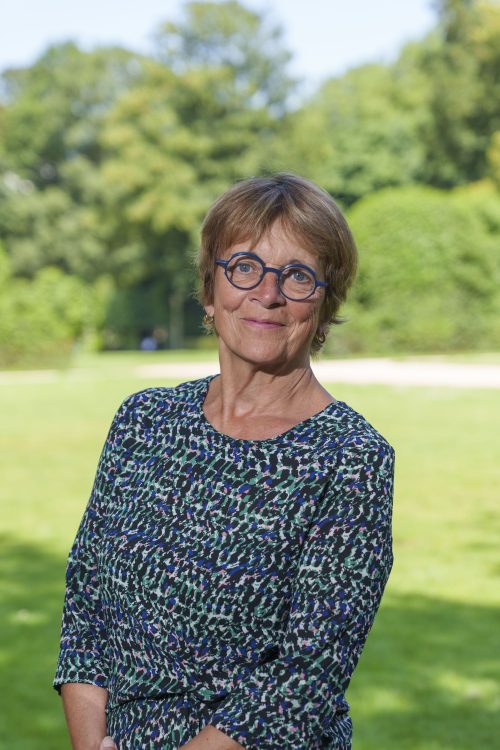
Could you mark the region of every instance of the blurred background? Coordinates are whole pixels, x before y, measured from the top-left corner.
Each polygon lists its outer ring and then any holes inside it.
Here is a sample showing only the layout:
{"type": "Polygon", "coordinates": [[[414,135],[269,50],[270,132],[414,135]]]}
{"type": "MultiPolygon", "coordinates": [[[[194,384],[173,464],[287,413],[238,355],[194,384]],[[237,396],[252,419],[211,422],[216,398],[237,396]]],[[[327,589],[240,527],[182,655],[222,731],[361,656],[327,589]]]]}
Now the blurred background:
{"type": "MultiPolygon", "coordinates": [[[[50,687],[55,664],[66,555],[87,499],[97,459],[114,410],[128,393],[154,384],[169,385],[195,376],[200,362],[217,371],[215,340],[203,334],[193,261],[198,244],[200,223],[211,202],[236,179],[286,169],[313,179],[330,192],[347,215],[360,251],[360,272],[344,312],[348,322],[332,331],[325,346],[325,358],[372,358],[497,368],[500,364],[500,6],[495,0],[392,0],[228,2],[68,2],[27,0],[0,10],[0,474],[2,478],[2,614],[0,747],[16,750],[57,750],[68,746],[59,700],[50,687]]],[[[368,418],[396,446],[395,567],[382,608],[349,691],[355,725],[355,750],[461,750],[497,748],[500,728],[499,390],[477,387],[472,371],[467,387],[457,387],[450,369],[450,386],[324,384],[368,418]]]]}

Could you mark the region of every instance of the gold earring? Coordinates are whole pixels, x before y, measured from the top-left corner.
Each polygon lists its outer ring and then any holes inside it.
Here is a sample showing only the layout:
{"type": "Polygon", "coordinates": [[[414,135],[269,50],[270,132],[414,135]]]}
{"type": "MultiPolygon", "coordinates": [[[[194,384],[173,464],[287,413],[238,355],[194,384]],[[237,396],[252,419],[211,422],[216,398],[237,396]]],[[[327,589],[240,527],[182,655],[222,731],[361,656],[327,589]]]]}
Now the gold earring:
{"type": "Polygon", "coordinates": [[[322,346],[325,342],[327,337],[328,329],[327,325],[323,324],[318,328],[318,329],[316,333],[316,339],[319,345],[322,346]]]}
{"type": "Polygon", "coordinates": [[[205,312],[202,322],[204,327],[210,330],[211,330],[214,324],[214,316],[209,314],[205,312]]]}

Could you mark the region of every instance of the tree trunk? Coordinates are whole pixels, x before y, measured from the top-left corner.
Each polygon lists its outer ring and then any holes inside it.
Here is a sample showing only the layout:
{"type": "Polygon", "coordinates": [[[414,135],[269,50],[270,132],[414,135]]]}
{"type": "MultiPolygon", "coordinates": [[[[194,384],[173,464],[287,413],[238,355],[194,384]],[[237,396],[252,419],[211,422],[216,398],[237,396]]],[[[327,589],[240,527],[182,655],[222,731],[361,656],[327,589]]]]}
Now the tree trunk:
{"type": "Polygon", "coordinates": [[[169,298],[169,323],[168,327],[169,333],[169,348],[174,349],[182,348],[184,344],[184,294],[182,289],[178,287],[171,290],[169,298]]]}

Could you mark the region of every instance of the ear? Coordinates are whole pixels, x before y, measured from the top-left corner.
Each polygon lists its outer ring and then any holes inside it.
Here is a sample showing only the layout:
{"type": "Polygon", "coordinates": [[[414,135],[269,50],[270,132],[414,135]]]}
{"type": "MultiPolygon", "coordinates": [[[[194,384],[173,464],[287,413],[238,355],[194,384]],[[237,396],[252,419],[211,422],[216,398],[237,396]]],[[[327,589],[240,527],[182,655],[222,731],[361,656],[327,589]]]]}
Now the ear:
{"type": "Polygon", "coordinates": [[[209,304],[204,306],[204,309],[206,313],[209,317],[213,318],[214,314],[214,306],[213,304],[209,304]]]}

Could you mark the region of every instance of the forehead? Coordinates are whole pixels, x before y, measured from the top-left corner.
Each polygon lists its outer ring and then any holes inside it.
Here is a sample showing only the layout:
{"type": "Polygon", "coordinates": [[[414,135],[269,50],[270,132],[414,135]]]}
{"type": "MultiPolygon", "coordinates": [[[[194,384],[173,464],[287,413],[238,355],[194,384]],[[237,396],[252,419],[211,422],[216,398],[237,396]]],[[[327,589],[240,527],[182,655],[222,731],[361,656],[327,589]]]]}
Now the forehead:
{"type": "Polygon", "coordinates": [[[234,253],[248,251],[257,254],[267,263],[277,265],[284,265],[291,262],[300,262],[315,268],[319,267],[320,263],[318,256],[311,248],[307,246],[303,239],[284,229],[280,224],[276,224],[257,238],[239,239],[224,251],[223,257],[227,258],[234,253]]]}

